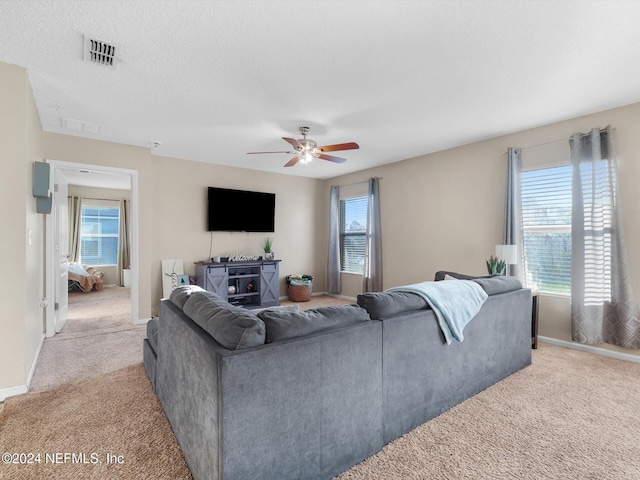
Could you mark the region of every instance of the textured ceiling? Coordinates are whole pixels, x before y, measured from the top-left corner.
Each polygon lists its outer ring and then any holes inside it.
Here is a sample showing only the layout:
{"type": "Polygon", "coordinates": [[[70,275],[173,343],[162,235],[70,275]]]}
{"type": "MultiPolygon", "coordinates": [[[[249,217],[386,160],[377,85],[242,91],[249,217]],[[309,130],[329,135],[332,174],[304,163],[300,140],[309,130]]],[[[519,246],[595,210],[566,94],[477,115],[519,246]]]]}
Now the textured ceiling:
{"type": "Polygon", "coordinates": [[[0,61],[27,68],[44,130],[146,147],[161,142],[153,154],[317,178],[327,178],[524,129],[640,101],[640,1],[351,1],[50,1],[0,0],[0,61]],[[289,150],[281,136],[300,137],[296,129],[303,124],[312,127],[310,136],[321,145],[354,141],[360,143],[360,150],[335,153],[349,159],[341,165],[319,160],[283,169],[291,154],[245,155],[248,151],[289,150]],[[116,70],[82,61],[83,34],[121,45],[122,58],[116,70]],[[98,133],[63,129],[62,117],[100,126],[98,133]]]}

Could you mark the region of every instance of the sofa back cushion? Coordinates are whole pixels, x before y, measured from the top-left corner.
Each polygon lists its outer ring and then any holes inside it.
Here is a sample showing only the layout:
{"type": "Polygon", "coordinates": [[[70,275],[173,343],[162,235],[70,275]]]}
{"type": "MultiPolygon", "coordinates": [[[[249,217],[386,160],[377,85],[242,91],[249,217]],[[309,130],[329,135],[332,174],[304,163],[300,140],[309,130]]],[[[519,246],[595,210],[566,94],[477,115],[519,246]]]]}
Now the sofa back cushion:
{"type": "Polygon", "coordinates": [[[448,271],[439,271],[435,273],[434,281],[439,281],[452,279],[463,280],[473,280],[483,278],[492,278],[498,274],[492,274],[483,276],[462,274],[460,273],[448,271]]]}
{"type": "Polygon", "coordinates": [[[243,308],[232,306],[214,293],[206,291],[198,291],[192,293],[186,301],[183,310],[193,321],[201,327],[219,343],[227,349],[234,350],[265,344],[265,324],[258,316],[243,308]]]}
{"type": "Polygon", "coordinates": [[[353,324],[359,322],[371,320],[367,311],[356,304],[339,306],[323,307],[303,311],[273,310],[265,310],[257,314],[263,320],[266,328],[266,344],[278,341],[307,335],[321,331],[353,324]]]}
{"type": "Polygon", "coordinates": [[[479,284],[485,291],[489,295],[493,295],[521,289],[522,285],[518,278],[511,276],[493,276],[489,278],[475,278],[473,281],[479,284]]]}
{"type": "Polygon", "coordinates": [[[474,276],[446,271],[437,271],[435,277],[435,281],[455,279],[464,280],[472,280],[480,285],[488,295],[493,295],[521,289],[522,285],[520,281],[517,277],[495,274],[483,276],[474,276]]]}
{"type": "Polygon", "coordinates": [[[197,292],[204,292],[205,290],[198,286],[194,285],[187,285],[183,286],[180,286],[174,289],[170,295],[170,301],[175,305],[182,310],[184,309],[184,305],[189,298],[192,293],[197,292]]]}
{"type": "Polygon", "coordinates": [[[408,311],[423,309],[429,308],[427,302],[420,296],[416,294],[408,292],[390,291],[392,292],[368,292],[357,296],[357,304],[367,310],[372,319],[377,319],[386,318],[408,311]]]}

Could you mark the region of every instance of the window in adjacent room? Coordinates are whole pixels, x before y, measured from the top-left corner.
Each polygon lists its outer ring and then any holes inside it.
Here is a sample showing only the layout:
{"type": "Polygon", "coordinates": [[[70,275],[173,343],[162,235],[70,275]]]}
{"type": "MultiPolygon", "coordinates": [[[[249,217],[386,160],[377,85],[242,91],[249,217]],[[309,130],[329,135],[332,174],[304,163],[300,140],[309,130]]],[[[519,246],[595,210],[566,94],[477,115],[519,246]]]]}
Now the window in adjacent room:
{"type": "Polygon", "coordinates": [[[108,206],[82,205],[81,218],[81,232],[80,263],[87,265],[117,265],[119,221],[119,208],[108,206]]]}
{"type": "Polygon", "coordinates": [[[562,295],[570,295],[571,259],[572,166],[567,165],[526,171],[522,171],[522,220],[524,243],[523,249],[525,284],[529,287],[534,287],[543,293],[562,295]]]}
{"type": "Polygon", "coordinates": [[[340,200],[340,252],[341,272],[364,274],[365,253],[366,233],[368,200],[366,196],[357,197],[340,200]]]}

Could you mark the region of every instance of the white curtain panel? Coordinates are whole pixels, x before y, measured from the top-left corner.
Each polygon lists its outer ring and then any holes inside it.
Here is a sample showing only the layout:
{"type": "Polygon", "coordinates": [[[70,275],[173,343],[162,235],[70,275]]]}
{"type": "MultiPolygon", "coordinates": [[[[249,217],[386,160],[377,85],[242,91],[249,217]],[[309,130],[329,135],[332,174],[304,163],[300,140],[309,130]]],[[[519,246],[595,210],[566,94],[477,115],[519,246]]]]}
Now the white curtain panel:
{"type": "Polygon", "coordinates": [[[630,348],[640,348],[640,316],[632,288],[628,266],[626,246],[623,238],[621,214],[619,208],[619,195],[616,187],[616,165],[612,127],[602,130],[594,129],[588,134],[575,133],[570,140],[572,168],[572,249],[571,294],[572,336],[574,341],[587,344],[607,343],[630,348]]]}

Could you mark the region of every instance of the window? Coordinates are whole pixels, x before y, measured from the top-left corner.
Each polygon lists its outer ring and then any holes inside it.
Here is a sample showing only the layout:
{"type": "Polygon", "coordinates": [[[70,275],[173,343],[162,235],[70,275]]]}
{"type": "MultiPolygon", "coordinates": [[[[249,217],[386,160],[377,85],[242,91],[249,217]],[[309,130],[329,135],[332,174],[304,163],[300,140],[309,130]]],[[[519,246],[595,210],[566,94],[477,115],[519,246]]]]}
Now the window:
{"type": "Polygon", "coordinates": [[[522,172],[522,221],[524,242],[524,272],[526,286],[537,288],[540,292],[563,295],[570,295],[571,283],[571,253],[572,167],[569,165],[522,172]]]}
{"type": "Polygon", "coordinates": [[[352,198],[346,199],[340,201],[340,251],[341,271],[346,272],[364,274],[367,215],[368,201],[366,196],[352,198]]]}
{"type": "Polygon", "coordinates": [[[80,262],[87,265],[113,265],[117,264],[118,243],[119,229],[119,208],[87,205],[83,205],[81,216],[81,233],[80,262]]]}

